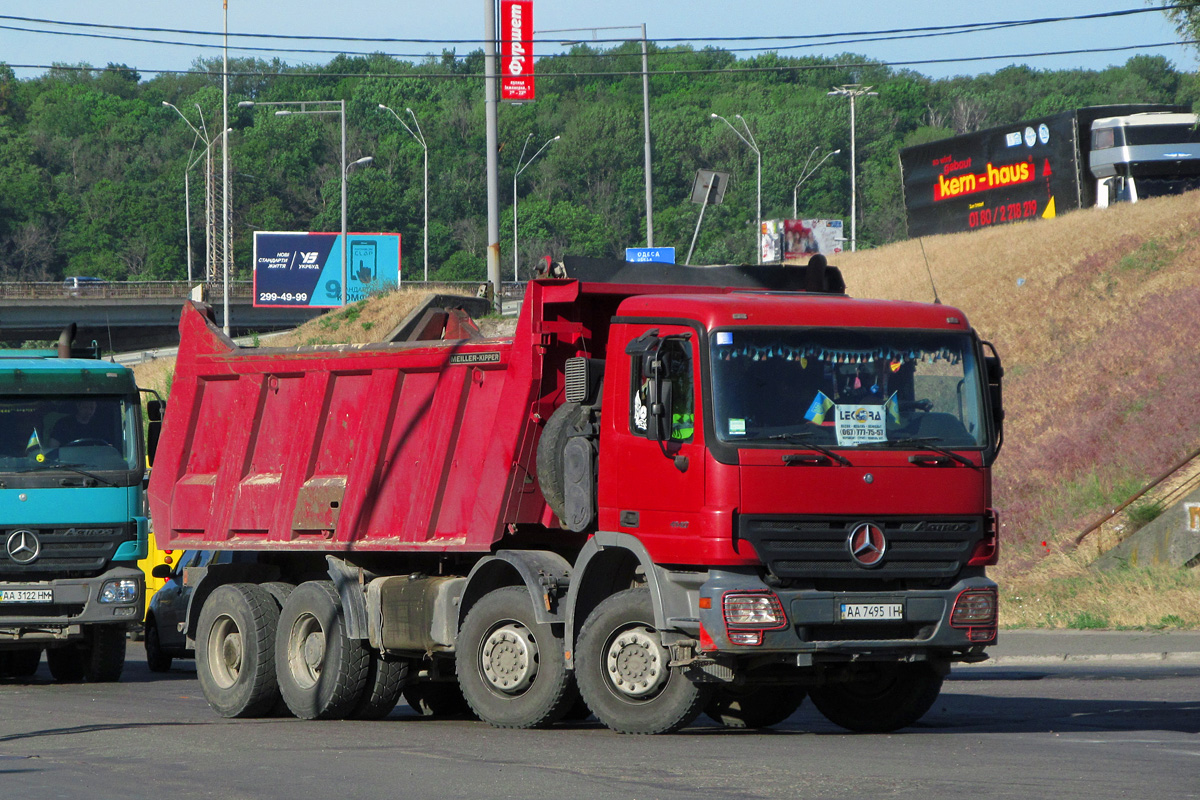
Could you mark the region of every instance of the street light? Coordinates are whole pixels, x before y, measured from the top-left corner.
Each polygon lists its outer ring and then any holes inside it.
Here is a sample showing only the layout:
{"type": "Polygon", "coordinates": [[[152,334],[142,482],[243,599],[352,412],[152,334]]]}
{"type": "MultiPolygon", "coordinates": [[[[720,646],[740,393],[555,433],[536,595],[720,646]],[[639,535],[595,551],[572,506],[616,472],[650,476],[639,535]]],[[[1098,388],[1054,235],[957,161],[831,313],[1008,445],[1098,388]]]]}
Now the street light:
{"type": "MultiPolygon", "coordinates": [[[[652,176],[651,142],[650,134],[649,81],[648,42],[645,22],[638,26],[613,26],[590,28],[553,29],[533,32],[536,33],[552,33],[592,31],[595,39],[595,33],[600,30],[636,30],[640,28],[641,34],[642,66],[643,100],[645,206],[647,233],[647,247],[654,247],[653,223],[652,176]]],[[[563,46],[578,43],[576,42],[562,42],[563,46]]]]}
{"type": "Polygon", "coordinates": [[[719,119],[723,122],[756,154],[757,162],[757,197],[756,226],[754,239],[758,265],[762,263],[762,249],[760,241],[762,222],[761,191],[762,187],[762,161],[761,152],[744,118],[739,114],[734,116],[742,123],[746,133],[746,137],[723,117],[713,112],[710,118],[719,119]]]}
{"type": "Polygon", "coordinates": [[[850,240],[852,253],[856,250],[856,172],[855,127],[855,101],[857,97],[872,96],[878,96],[878,92],[872,92],[870,86],[864,87],[859,84],[847,84],[828,92],[826,96],[835,97],[848,97],[850,101],[851,177],[851,218],[850,222],[851,232],[850,240]]]}
{"type": "MultiPolygon", "coordinates": [[[[185,216],[187,251],[188,280],[189,284],[193,281],[193,265],[191,240],[189,172],[203,157],[206,162],[206,190],[205,195],[206,221],[206,276],[213,276],[215,281],[215,264],[212,257],[214,231],[207,223],[212,215],[210,204],[212,200],[211,182],[212,178],[211,160],[212,148],[220,139],[209,137],[205,123],[202,110],[199,104],[195,104],[200,117],[200,129],[191,123],[174,104],[163,100],[162,105],[174,110],[195,134],[197,138],[206,144],[204,152],[193,159],[186,167],[184,176],[185,190],[185,216]]],[[[193,142],[192,152],[196,149],[193,142]]]]}
{"type": "Polygon", "coordinates": [[[514,174],[513,183],[513,239],[514,282],[519,282],[518,267],[517,224],[517,209],[518,205],[517,186],[517,180],[519,176],[545,149],[551,143],[560,139],[557,135],[543,144],[528,161],[522,162],[528,143],[534,133],[530,132],[527,136],[517,163],[517,168],[514,174]]]}
{"type": "Polygon", "coordinates": [[[824,156],[812,169],[808,169],[808,165],[813,157],[820,148],[815,146],[810,153],[802,170],[800,179],[795,185],[793,191],[793,219],[798,219],[798,211],[797,196],[799,187],[827,160],[831,157],[840,153],[840,149],[836,149],[824,156]]]}
{"type": "Polygon", "coordinates": [[[428,282],[429,251],[428,238],[429,224],[428,185],[428,148],[424,137],[414,113],[410,107],[405,109],[412,117],[416,131],[409,127],[401,117],[391,108],[383,104],[379,104],[379,109],[387,111],[393,115],[407,131],[411,135],[420,143],[424,152],[424,242],[423,246],[424,258],[424,281],[428,282]]]}
{"type": "Polygon", "coordinates": [[[346,160],[346,120],[344,99],[334,101],[280,101],[266,102],[242,101],[238,105],[243,108],[251,108],[257,106],[300,106],[299,112],[284,109],[274,112],[278,116],[337,114],[340,119],[341,147],[340,167],[341,193],[341,306],[347,305],[347,267],[348,261],[347,234],[347,175],[353,167],[367,165],[373,161],[373,157],[365,157],[348,164],[346,160]],[[337,106],[337,108],[322,108],[326,106],[337,106]],[[310,110],[308,106],[318,106],[310,110]]]}

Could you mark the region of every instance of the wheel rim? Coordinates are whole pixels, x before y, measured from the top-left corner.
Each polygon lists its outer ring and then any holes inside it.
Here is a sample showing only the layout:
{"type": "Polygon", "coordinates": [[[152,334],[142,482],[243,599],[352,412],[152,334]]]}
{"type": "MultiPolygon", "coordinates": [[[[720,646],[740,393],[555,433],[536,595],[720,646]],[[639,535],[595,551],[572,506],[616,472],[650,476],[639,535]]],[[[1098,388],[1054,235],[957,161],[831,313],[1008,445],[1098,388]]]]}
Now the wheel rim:
{"type": "Polygon", "coordinates": [[[539,652],[536,639],[528,628],[514,621],[505,621],[496,626],[482,641],[479,651],[479,664],[486,683],[493,691],[509,696],[523,693],[533,684],[539,666],[539,652]]]}
{"type": "Polygon", "coordinates": [[[605,651],[605,673],[609,686],[618,696],[630,701],[645,701],[657,695],[665,685],[669,677],[669,657],[656,631],[643,623],[618,630],[610,636],[605,651]]]}
{"type": "Polygon", "coordinates": [[[243,639],[242,634],[235,621],[230,616],[222,616],[216,620],[210,632],[207,662],[210,674],[221,689],[231,689],[236,683],[240,674],[243,656],[243,639]]]}
{"type": "Polygon", "coordinates": [[[310,614],[303,614],[296,621],[290,633],[287,647],[289,671],[296,684],[305,689],[312,689],[320,679],[326,654],[326,636],[318,619],[310,614]]]}

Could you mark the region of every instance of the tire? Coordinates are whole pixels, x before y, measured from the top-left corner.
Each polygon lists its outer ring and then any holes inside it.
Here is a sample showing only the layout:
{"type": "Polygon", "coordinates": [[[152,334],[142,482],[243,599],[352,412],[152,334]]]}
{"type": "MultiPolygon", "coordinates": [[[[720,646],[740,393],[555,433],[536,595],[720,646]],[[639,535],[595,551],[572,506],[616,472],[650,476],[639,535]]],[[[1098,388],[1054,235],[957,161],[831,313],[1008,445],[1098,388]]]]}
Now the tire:
{"type": "Polygon", "coordinates": [[[85,652],[85,668],[84,679],[90,683],[119,682],[123,670],[126,654],[126,631],[123,626],[107,625],[100,625],[91,627],[88,646],[85,652]]]}
{"type": "Polygon", "coordinates": [[[9,678],[26,679],[31,677],[36,673],[41,660],[42,648],[37,647],[0,651],[0,678],[9,678]]]}
{"type": "Polygon", "coordinates": [[[327,581],[309,581],[298,586],[288,597],[281,611],[275,646],[275,668],[281,692],[288,708],[300,719],[343,719],[356,708],[365,689],[371,655],[360,640],[351,640],[346,636],[341,599],[332,583],[327,581]]]}
{"type": "Polygon", "coordinates": [[[281,609],[286,600],[295,589],[295,585],[285,582],[267,582],[260,585],[274,598],[277,606],[281,609]]]}
{"type": "Polygon", "coordinates": [[[925,663],[907,664],[880,664],[865,665],[865,674],[851,682],[835,684],[811,689],[809,693],[814,705],[830,722],[851,731],[869,733],[890,732],[913,724],[930,709],[938,697],[943,679],[931,665],[925,663]]]}
{"type": "Polygon", "coordinates": [[[703,712],[713,721],[728,728],[766,728],[783,722],[796,712],[805,697],[805,689],[795,686],[753,686],[749,687],[717,687],[703,712]]]}
{"type": "Polygon", "coordinates": [[[462,694],[479,718],[498,728],[532,728],[545,727],[559,721],[574,703],[575,693],[566,667],[562,639],[554,635],[550,624],[537,622],[529,592],[523,585],[496,589],[483,597],[473,606],[463,622],[457,639],[456,667],[462,694]]]}
{"type": "Polygon", "coordinates": [[[692,722],[706,705],[710,694],[708,687],[692,683],[680,670],[668,667],[670,656],[654,626],[653,606],[647,588],[633,588],[612,595],[597,606],[587,618],[576,644],[576,677],[580,692],[595,716],[609,728],[620,733],[657,734],[677,731],[692,722]]]}
{"type": "Polygon", "coordinates": [[[263,588],[253,584],[237,583],[220,586],[204,601],[199,618],[195,655],[198,679],[207,702],[221,716],[229,718],[261,717],[268,714],[277,701],[279,693],[274,667],[273,654],[279,612],[271,595],[263,588]]]}
{"type": "Polygon", "coordinates": [[[389,658],[377,653],[371,652],[370,656],[364,690],[355,708],[347,715],[347,719],[364,720],[378,720],[387,717],[398,703],[410,673],[410,664],[407,659],[389,658]]]}
{"type": "Polygon", "coordinates": [[[424,682],[410,684],[403,689],[402,694],[405,701],[418,715],[426,717],[464,717],[471,712],[457,682],[424,682]]]}
{"type": "Polygon", "coordinates": [[[156,619],[151,616],[146,619],[144,626],[144,645],[146,653],[147,665],[150,671],[156,673],[164,673],[169,672],[174,658],[162,650],[156,619]]]}
{"type": "Polygon", "coordinates": [[[48,648],[46,652],[47,665],[52,676],[58,683],[79,683],[84,679],[85,669],[85,650],[77,644],[71,644],[62,647],[48,648]]]}
{"type": "Polygon", "coordinates": [[[546,502],[560,519],[564,518],[565,502],[565,487],[563,457],[563,451],[568,437],[576,425],[586,421],[588,411],[578,403],[565,403],[553,412],[541,434],[536,450],[536,469],[539,487],[546,502]]]}

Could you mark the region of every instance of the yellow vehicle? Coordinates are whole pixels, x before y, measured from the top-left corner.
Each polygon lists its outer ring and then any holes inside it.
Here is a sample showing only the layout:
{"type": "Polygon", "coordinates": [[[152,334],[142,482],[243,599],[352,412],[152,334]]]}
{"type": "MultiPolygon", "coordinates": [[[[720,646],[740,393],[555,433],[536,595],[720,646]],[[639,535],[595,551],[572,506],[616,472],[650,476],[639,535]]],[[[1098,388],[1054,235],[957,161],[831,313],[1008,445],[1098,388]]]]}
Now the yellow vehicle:
{"type": "Polygon", "coordinates": [[[148,533],[148,553],[147,557],[138,561],[138,567],[145,573],[145,601],[146,609],[149,608],[150,601],[155,592],[167,583],[167,579],[152,577],[152,570],[156,565],[161,564],[173,565],[177,554],[170,550],[161,550],[157,548],[153,531],[148,533]]]}

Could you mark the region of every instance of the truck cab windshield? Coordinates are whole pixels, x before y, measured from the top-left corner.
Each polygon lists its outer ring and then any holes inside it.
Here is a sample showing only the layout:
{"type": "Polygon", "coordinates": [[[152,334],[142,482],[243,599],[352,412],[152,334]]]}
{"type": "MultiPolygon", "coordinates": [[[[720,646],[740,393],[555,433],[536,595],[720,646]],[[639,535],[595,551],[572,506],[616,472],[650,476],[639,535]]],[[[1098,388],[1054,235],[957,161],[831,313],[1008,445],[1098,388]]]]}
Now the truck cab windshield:
{"type": "Polygon", "coordinates": [[[958,449],[981,448],[988,444],[982,396],[985,389],[972,338],[968,334],[927,331],[892,331],[833,329],[738,329],[713,332],[711,358],[716,434],[722,441],[738,445],[782,447],[790,438],[825,447],[858,448],[912,447],[915,440],[926,446],[958,449]]]}
{"type": "Polygon", "coordinates": [[[127,472],[140,471],[140,408],[135,398],[108,395],[24,395],[0,398],[0,473],[24,473],[44,470],[60,465],[90,472],[117,471],[127,472]]]}

